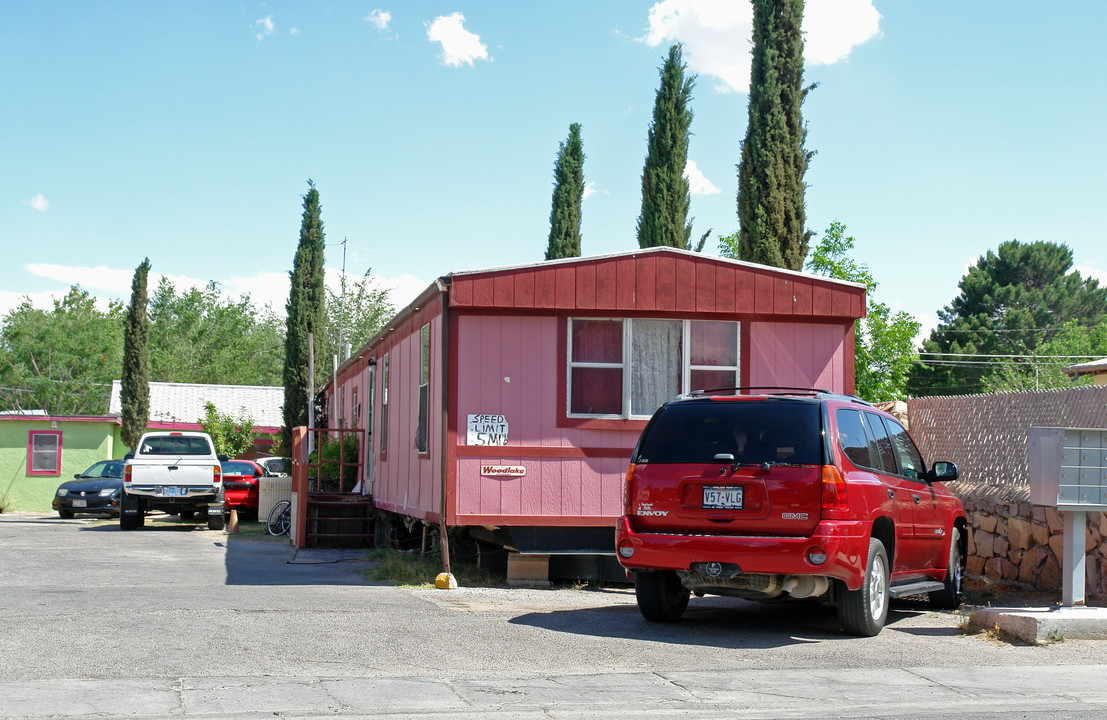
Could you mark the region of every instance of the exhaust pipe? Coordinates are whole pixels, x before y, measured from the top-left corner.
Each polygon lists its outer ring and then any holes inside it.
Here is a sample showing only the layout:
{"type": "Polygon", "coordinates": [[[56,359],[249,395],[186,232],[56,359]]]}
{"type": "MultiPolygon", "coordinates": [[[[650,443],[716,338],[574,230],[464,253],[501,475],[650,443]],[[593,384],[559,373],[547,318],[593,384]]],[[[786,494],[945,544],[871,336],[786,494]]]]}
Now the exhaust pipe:
{"type": "Polygon", "coordinates": [[[816,597],[825,594],[829,589],[829,579],[824,576],[802,575],[790,575],[785,578],[782,589],[794,598],[803,598],[816,597]]]}

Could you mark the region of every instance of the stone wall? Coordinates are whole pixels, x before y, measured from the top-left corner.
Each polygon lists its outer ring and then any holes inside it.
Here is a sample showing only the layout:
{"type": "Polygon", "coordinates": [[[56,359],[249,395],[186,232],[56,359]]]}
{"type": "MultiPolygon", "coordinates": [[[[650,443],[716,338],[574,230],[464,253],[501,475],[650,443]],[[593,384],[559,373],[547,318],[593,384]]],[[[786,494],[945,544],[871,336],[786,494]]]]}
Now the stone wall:
{"type": "MultiPolygon", "coordinates": [[[[992,486],[974,483],[954,482],[948,487],[960,498],[968,515],[970,531],[966,559],[966,573],[971,576],[982,577],[994,582],[1018,583],[1036,589],[1057,592],[1059,600],[1062,585],[1063,517],[1056,509],[1030,505],[1028,487],[992,486]]],[[[1107,513],[1089,511],[1085,539],[1085,597],[1091,604],[1107,604],[1107,513]]]]}

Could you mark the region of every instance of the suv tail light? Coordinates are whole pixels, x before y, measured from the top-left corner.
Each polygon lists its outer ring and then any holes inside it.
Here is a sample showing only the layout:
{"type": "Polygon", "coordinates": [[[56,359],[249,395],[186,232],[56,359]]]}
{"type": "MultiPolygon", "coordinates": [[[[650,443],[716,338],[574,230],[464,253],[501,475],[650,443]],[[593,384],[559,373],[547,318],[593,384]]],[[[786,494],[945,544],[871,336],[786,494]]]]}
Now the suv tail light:
{"type": "Polygon", "coordinates": [[[213,484],[218,484],[222,481],[221,467],[218,463],[213,466],[213,484]]]}
{"type": "Polygon", "coordinates": [[[623,487],[623,503],[624,515],[631,515],[634,495],[634,478],[635,464],[631,463],[628,468],[623,487]]]}
{"type": "Polygon", "coordinates": [[[822,511],[845,511],[849,509],[846,483],[840,471],[836,466],[828,464],[822,466],[821,482],[822,486],[822,511]]]}

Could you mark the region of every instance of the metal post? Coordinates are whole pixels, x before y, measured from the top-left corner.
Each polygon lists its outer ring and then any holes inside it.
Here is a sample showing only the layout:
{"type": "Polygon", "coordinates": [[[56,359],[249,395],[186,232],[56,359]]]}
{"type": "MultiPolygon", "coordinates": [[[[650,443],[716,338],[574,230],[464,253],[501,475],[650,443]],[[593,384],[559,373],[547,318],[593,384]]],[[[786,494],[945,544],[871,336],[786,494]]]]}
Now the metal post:
{"type": "Polygon", "coordinates": [[[1085,558],[1086,510],[1064,511],[1063,540],[1062,606],[1068,607],[1085,605],[1085,558]]]}

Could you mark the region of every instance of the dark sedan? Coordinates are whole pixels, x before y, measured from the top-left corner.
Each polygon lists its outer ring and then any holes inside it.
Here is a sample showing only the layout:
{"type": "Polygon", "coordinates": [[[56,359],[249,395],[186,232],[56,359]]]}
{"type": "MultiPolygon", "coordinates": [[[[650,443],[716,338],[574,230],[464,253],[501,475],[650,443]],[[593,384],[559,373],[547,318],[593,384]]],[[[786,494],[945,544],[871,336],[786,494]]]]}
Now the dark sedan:
{"type": "Polygon", "coordinates": [[[60,485],[51,504],[63,519],[73,518],[76,513],[88,513],[119,515],[119,499],[122,489],[124,464],[123,460],[98,461],[85,471],[74,476],[74,480],[68,481],[60,485]]]}

